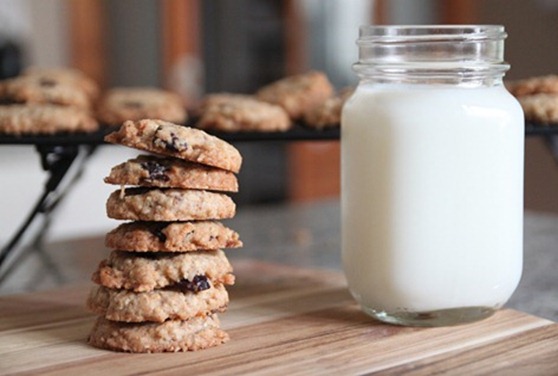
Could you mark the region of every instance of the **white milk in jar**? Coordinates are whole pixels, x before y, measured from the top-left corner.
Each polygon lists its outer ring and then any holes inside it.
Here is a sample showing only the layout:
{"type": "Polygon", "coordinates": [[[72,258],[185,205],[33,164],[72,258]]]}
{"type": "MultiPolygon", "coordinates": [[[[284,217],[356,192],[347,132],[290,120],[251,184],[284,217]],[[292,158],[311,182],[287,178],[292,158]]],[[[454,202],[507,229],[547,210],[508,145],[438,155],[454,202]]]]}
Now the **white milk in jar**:
{"type": "Polygon", "coordinates": [[[359,41],[361,60],[354,67],[362,79],[355,93],[345,105],[342,116],[342,251],[344,270],[352,293],[365,311],[380,320],[397,324],[429,326],[448,325],[478,320],[490,315],[507,301],[517,286],[522,271],[524,121],[521,107],[502,85],[502,77],[508,66],[502,61],[504,32],[499,26],[363,27],[359,41]]]}

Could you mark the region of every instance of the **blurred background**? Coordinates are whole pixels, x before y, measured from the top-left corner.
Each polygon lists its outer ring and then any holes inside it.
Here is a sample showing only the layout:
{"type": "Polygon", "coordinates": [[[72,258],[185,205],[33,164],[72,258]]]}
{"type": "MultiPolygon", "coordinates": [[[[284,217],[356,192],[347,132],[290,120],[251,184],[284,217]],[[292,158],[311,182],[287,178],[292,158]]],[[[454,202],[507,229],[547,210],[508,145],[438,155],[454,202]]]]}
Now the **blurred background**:
{"type": "MultiPolygon", "coordinates": [[[[505,25],[509,35],[506,45],[506,59],[512,65],[508,78],[520,78],[558,72],[558,0],[420,0],[285,0],[160,0],[0,0],[0,74],[8,76],[27,66],[72,67],[83,70],[106,88],[116,86],[159,86],[181,93],[188,107],[193,107],[205,93],[222,91],[251,93],[261,86],[286,75],[316,69],[325,71],[337,88],[357,83],[350,66],[357,58],[356,40],[359,24],[497,23],[505,25]]],[[[245,161],[240,177],[241,190],[234,198],[241,205],[281,202],[300,202],[339,197],[339,146],[337,142],[317,142],[283,143],[238,143],[245,161]]],[[[77,235],[95,230],[103,231],[115,225],[105,217],[104,203],[112,188],[103,184],[102,179],[112,166],[137,153],[120,147],[104,146],[91,158],[80,182],[63,203],[54,231],[77,235]]],[[[37,154],[32,147],[2,146],[0,150],[0,182],[1,190],[0,241],[5,241],[16,227],[41,191],[45,176],[40,167],[37,154]]],[[[558,176],[555,158],[541,137],[530,137],[526,142],[525,179],[525,206],[527,210],[558,212],[558,176]]]]}

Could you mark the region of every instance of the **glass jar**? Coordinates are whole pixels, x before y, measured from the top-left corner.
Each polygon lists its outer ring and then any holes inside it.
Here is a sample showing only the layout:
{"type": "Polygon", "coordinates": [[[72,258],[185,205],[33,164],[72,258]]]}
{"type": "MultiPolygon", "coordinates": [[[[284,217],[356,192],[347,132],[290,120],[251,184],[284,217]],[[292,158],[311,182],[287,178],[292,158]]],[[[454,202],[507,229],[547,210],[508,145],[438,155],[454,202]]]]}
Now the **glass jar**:
{"type": "Polygon", "coordinates": [[[342,113],[341,154],[342,258],[349,289],[364,311],[379,320],[394,324],[418,326],[443,326],[475,321],[490,316],[508,300],[517,286],[522,271],[524,118],[521,107],[503,85],[502,79],[509,66],[503,60],[503,46],[506,35],[503,26],[366,26],[361,28],[358,41],[359,61],[353,67],[361,80],[355,92],[345,105],[342,113]]]}

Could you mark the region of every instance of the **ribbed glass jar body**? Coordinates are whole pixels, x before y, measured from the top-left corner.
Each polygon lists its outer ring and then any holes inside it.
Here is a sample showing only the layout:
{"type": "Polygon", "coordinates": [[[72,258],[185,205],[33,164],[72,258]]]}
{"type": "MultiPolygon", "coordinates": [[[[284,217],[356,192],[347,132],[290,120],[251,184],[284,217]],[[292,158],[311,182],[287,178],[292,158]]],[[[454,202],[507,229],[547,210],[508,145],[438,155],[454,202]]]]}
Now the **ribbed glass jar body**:
{"type": "Polygon", "coordinates": [[[502,26],[412,26],[362,27],[359,40],[359,62],[353,66],[362,80],[343,108],[341,145],[342,155],[342,260],[350,290],[365,312],[382,321],[404,325],[432,326],[451,325],[478,320],[490,315],[507,301],[517,286],[522,270],[524,121],[521,107],[502,85],[502,78],[509,67],[503,60],[503,42],[506,35],[502,26]]]}

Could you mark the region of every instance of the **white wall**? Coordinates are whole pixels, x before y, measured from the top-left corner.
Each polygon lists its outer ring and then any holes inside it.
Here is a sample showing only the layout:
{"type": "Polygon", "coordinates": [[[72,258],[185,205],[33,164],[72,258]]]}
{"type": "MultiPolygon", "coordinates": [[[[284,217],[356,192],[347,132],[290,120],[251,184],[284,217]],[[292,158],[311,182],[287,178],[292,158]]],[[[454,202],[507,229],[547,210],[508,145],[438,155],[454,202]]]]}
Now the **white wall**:
{"type": "Polygon", "coordinates": [[[4,35],[17,40],[23,45],[26,64],[41,66],[67,66],[69,62],[68,3],[64,0],[0,0],[0,35],[4,35]]]}
{"type": "MultiPolygon", "coordinates": [[[[49,240],[57,240],[105,233],[117,225],[117,221],[107,219],[105,212],[105,203],[110,193],[118,187],[108,185],[103,183],[103,179],[109,172],[111,167],[140,153],[128,148],[110,145],[100,147],[86,163],[82,176],[64,199],[57,211],[50,234],[49,240]]],[[[4,245],[8,239],[17,229],[33,206],[41,193],[48,175],[41,169],[39,155],[32,147],[22,146],[1,146],[0,154],[0,244],[4,245]]]]}

